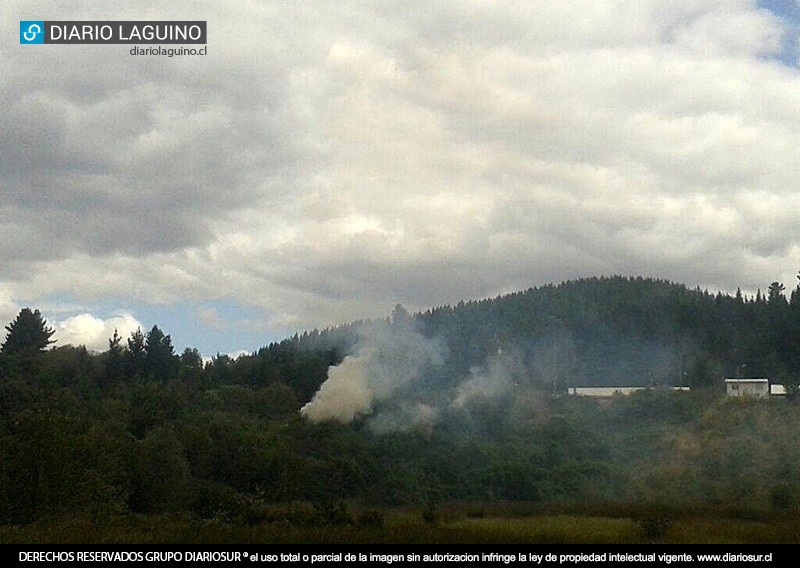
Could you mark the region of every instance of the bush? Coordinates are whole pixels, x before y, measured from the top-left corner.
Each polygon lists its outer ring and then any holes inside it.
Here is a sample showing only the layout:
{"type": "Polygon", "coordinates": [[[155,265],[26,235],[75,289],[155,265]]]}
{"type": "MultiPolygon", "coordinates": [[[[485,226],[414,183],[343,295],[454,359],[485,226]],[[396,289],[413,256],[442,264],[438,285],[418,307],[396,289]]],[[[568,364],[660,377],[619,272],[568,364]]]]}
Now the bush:
{"type": "Polygon", "coordinates": [[[352,524],[353,520],[345,503],[341,502],[333,503],[325,501],[314,503],[314,509],[321,522],[322,525],[337,526],[352,524]]]}
{"type": "Polygon", "coordinates": [[[671,520],[669,516],[663,513],[651,513],[639,519],[638,524],[642,531],[645,538],[652,540],[663,537],[671,525],[671,520]]]}
{"type": "Polygon", "coordinates": [[[376,510],[367,510],[360,513],[356,518],[356,526],[363,528],[382,528],[385,524],[385,517],[382,511],[376,510]]]}
{"type": "Polygon", "coordinates": [[[795,500],[794,493],[789,485],[785,484],[777,484],[770,491],[770,502],[773,508],[774,509],[780,511],[786,511],[793,507],[795,500]]]}
{"type": "Polygon", "coordinates": [[[422,517],[425,522],[429,524],[435,524],[439,522],[440,516],[438,508],[434,502],[429,502],[423,510],[422,513],[422,517]]]}

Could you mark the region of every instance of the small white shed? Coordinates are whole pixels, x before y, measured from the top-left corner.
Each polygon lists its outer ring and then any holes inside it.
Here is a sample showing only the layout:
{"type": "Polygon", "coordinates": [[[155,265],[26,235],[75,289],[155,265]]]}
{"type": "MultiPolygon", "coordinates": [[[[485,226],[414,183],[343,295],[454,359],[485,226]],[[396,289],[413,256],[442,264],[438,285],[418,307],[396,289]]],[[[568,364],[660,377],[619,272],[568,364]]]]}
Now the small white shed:
{"type": "Polygon", "coordinates": [[[749,377],[745,378],[729,378],[725,380],[726,388],[726,392],[728,396],[739,397],[766,398],[770,397],[770,386],[769,379],[764,377],[749,377]]]}

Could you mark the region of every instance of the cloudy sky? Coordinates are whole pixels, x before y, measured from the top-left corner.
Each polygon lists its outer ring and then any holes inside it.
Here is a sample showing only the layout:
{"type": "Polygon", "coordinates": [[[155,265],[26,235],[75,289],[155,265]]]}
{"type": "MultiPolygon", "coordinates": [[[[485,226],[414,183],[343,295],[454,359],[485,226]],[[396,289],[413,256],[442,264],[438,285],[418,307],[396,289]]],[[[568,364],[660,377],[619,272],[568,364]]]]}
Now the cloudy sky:
{"type": "Polygon", "coordinates": [[[714,290],[763,290],[775,279],[793,288],[800,263],[800,75],[798,56],[800,7],[792,1],[617,0],[208,1],[131,2],[122,10],[105,2],[5,0],[0,9],[6,32],[0,47],[0,318],[8,323],[22,306],[38,307],[58,332],[59,344],[76,343],[102,350],[115,327],[123,334],[158,323],[178,348],[197,347],[205,354],[253,349],[297,331],[388,314],[398,301],[413,311],[587,275],[620,274],[655,276],[714,290]],[[19,20],[207,20],[208,55],[194,57],[132,56],[127,45],[19,45],[19,20]]]}

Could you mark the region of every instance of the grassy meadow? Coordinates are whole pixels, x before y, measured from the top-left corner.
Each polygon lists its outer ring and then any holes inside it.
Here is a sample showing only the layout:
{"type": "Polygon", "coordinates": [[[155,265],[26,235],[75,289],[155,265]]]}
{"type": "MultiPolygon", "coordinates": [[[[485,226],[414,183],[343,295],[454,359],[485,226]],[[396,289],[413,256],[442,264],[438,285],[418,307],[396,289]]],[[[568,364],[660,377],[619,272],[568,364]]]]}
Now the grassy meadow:
{"type": "Polygon", "coordinates": [[[459,504],[420,509],[369,509],[353,513],[335,523],[324,523],[314,516],[313,508],[301,505],[270,513],[284,518],[258,522],[228,522],[171,515],[154,516],[134,515],[100,518],[73,516],[47,519],[23,526],[0,526],[0,543],[34,544],[39,543],[90,544],[97,543],[126,544],[371,544],[638,544],[642,543],[753,544],[800,543],[800,518],[766,512],[719,509],[693,509],[675,510],[648,507],[598,506],[596,511],[569,509],[559,512],[554,507],[544,508],[522,504],[481,506],[459,504]]]}

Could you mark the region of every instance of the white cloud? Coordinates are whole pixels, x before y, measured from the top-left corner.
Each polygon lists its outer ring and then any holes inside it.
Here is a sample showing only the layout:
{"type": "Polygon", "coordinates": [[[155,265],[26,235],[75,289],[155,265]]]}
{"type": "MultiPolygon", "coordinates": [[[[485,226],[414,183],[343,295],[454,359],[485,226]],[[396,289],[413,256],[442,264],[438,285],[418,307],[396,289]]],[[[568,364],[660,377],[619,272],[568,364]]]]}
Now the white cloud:
{"type": "MultiPolygon", "coordinates": [[[[243,356],[247,356],[252,354],[252,351],[242,350],[237,350],[223,355],[227,357],[231,360],[235,360],[243,356]]],[[[203,356],[202,359],[204,365],[210,364],[216,356],[203,356]]]]}
{"type": "Polygon", "coordinates": [[[100,352],[107,350],[109,345],[108,340],[113,336],[115,329],[124,342],[132,333],[141,327],[141,323],[131,314],[123,313],[104,320],[88,313],[83,313],[54,323],[55,334],[53,338],[57,340],[56,346],[71,345],[77,346],[84,345],[87,349],[100,352]]]}

